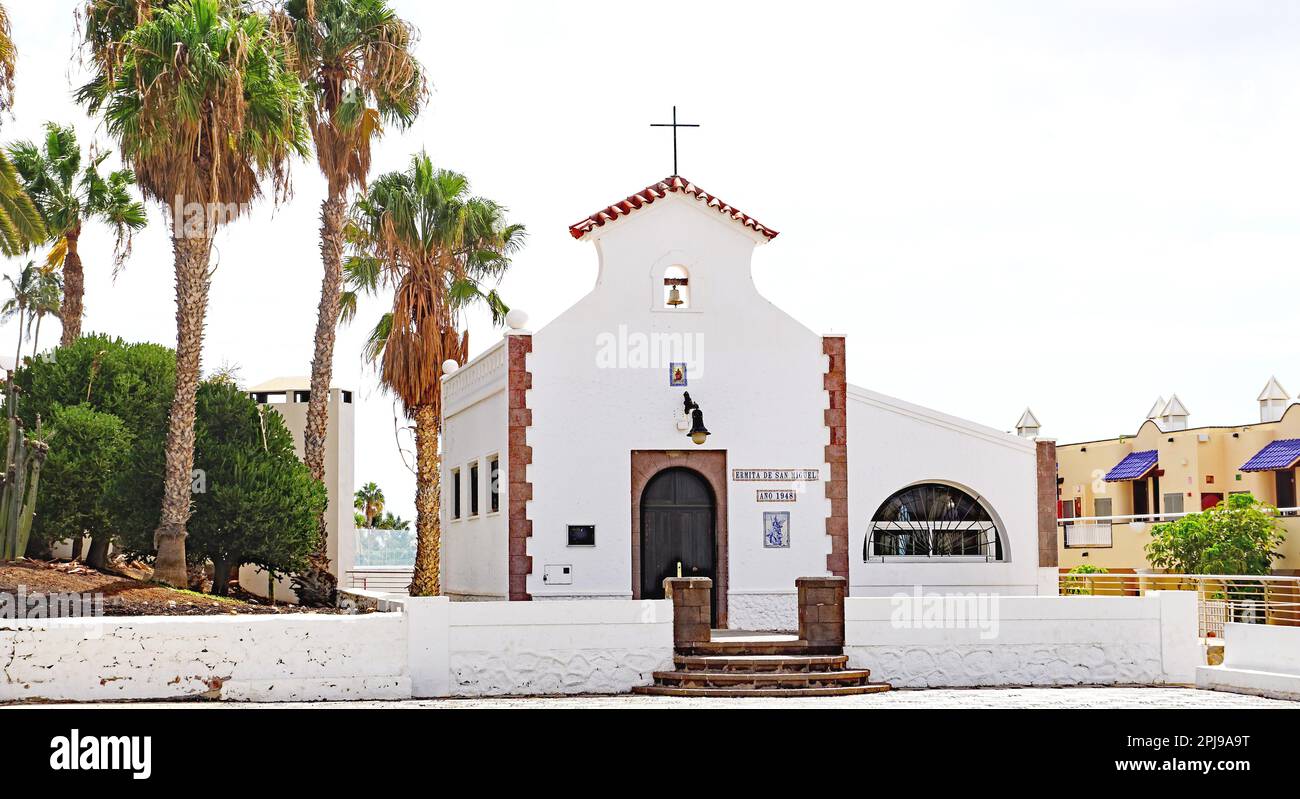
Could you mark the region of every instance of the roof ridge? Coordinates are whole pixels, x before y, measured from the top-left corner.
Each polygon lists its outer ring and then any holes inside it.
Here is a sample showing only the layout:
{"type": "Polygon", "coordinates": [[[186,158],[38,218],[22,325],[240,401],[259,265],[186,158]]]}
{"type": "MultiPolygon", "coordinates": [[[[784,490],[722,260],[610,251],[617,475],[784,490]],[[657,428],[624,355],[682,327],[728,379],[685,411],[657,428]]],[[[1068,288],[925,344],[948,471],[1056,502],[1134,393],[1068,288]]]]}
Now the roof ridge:
{"type": "Polygon", "coordinates": [[[779,233],[704,190],[694,183],[678,175],[671,175],[666,178],[650,185],[618,202],[604,208],[569,227],[570,233],[576,239],[581,239],[594,229],[625,216],[672,193],[679,193],[690,196],[759,234],[768,240],[774,239],[779,233]]]}

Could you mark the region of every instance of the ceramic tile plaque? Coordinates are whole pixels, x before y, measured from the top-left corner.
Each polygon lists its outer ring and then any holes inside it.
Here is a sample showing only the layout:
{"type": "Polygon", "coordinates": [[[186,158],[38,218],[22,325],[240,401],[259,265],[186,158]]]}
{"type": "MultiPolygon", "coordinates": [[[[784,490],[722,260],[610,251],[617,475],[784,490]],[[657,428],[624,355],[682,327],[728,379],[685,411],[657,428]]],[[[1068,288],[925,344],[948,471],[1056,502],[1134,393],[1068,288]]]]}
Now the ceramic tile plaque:
{"type": "Polygon", "coordinates": [[[764,542],[764,548],[788,548],[790,544],[790,511],[779,511],[777,512],[763,512],[764,542]]]}

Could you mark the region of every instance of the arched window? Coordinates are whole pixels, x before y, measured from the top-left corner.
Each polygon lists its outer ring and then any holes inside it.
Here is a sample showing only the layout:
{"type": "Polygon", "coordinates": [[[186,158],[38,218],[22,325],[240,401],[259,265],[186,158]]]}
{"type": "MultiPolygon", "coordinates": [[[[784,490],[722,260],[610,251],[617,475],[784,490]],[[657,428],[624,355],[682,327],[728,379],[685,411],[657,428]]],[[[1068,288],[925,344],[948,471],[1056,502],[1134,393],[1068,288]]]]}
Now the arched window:
{"type": "Polygon", "coordinates": [[[961,557],[1000,561],[1004,557],[1000,532],[988,509],[977,498],[954,486],[937,483],[924,483],[911,486],[895,493],[882,504],[873,516],[870,530],[864,543],[864,561],[895,556],[929,558],[961,557]]]}
{"type": "Polygon", "coordinates": [[[686,269],[679,265],[673,265],[665,268],[663,282],[663,306],[668,309],[685,309],[690,307],[690,296],[689,275],[686,269]]]}

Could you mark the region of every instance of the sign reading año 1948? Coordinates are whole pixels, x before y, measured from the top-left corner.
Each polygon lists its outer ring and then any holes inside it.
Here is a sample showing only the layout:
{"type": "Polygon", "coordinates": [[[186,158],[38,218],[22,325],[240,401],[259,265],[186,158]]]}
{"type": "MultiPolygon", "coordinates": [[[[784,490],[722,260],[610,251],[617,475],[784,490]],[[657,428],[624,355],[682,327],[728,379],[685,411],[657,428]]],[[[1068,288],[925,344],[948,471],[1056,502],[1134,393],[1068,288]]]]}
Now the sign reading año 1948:
{"type": "Polygon", "coordinates": [[[797,501],[797,492],[793,490],[776,490],[760,489],[756,491],[757,502],[793,502],[797,501]]]}
{"type": "Polygon", "coordinates": [[[733,469],[733,480],[740,481],[815,481],[819,479],[819,469],[733,469]]]}

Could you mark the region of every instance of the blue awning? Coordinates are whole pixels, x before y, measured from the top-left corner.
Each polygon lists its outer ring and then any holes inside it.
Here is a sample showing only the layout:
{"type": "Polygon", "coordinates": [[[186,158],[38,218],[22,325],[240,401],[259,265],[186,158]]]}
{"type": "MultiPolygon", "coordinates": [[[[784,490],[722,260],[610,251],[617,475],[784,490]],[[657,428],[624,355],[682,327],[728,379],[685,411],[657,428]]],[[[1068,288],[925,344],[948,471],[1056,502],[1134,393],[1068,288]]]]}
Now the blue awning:
{"type": "Polygon", "coordinates": [[[1300,439],[1284,439],[1271,442],[1240,467],[1240,471],[1251,472],[1287,469],[1294,467],[1300,458],[1300,439]]]}
{"type": "Polygon", "coordinates": [[[1130,453],[1105,475],[1104,480],[1110,482],[1127,481],[1141,479],[1154,469],[1158,460],[1158,449],[1130,453]]]}

